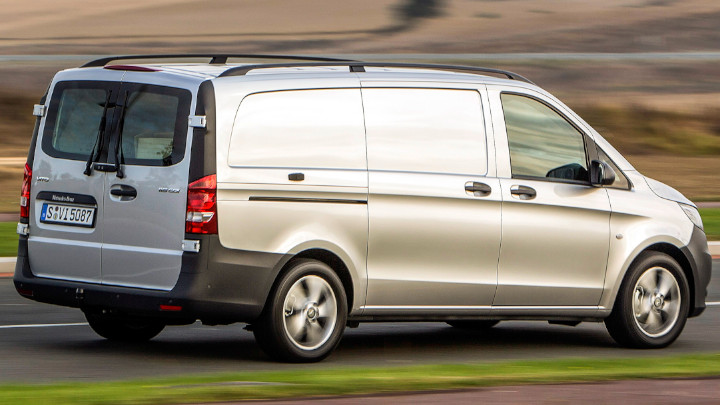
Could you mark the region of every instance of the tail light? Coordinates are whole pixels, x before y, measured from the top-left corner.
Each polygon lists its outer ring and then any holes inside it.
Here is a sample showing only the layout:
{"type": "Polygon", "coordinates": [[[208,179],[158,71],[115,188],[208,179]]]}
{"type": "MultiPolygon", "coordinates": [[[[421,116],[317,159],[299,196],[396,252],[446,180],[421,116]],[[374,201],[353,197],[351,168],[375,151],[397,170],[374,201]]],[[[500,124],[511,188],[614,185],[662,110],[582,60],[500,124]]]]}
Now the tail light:
{"type": "Polygon", "coordinates": [[[186,233],[211,234],[218,234],[217,221],[217,209],[216,198],[217,190],[216,175],[213,174],[202,178],[189,184],[188,189],[186,219],[186,233]]]}
{"type": "Polygon", "coordinates": [[[21,191],[20,204],[20,214],[21,218],[29,219],[30,205],[30,191],[31,187],[32,171],[29,165],[26,162],[24,170],[24,173],[21,191]]]}

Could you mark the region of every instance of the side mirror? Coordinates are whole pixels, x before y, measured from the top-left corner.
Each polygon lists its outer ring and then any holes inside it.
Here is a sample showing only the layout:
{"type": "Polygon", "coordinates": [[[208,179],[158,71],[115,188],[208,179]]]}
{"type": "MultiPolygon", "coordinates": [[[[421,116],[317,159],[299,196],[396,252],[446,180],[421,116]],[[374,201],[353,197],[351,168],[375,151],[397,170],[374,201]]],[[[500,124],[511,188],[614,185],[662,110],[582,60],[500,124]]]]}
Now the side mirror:
{"type": "Polygon", "coordinates": [[[606,185],[610,185],[614,183],[616,176],[613,170],[607,163],[598,160],[594,160],[591,162],[590,173],[590,181],[593,186],[598,187],[606,185]]]}

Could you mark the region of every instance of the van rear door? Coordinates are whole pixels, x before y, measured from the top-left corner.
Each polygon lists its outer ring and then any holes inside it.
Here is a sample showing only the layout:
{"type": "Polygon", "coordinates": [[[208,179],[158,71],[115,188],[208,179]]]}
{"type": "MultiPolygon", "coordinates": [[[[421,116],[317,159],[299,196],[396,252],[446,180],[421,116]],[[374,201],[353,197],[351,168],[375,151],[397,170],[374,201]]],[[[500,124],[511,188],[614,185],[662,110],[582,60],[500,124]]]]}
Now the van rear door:
{"type": "Polygon", "coordinates": [[[110,163],[120,161],[120,171],[107,174],[102,199],[104,206],[104,224],[102,256],[102,284],[165,290],[170,290],[176,283],[180,272],[185,224],[185,216],[190,155],[188,122],[193,96],[190,90],[162,85],[137,83],[133,81],[146,80],[148,73],[127,72],[119,92],[117,123],[108,147],[110,163]]]}
{"type": "MultiPolygon", "coordinates": [[[[56,80],[51,89],[47,114],[45,118],[40,140],[36,146],[32,170],[31,189],[30,235],[28,245],[30,266],[36,276],[87,282],[101,282],[101,247],[104,227],[103,220],[103,205],[106,173],[94,170],[86,173],[88,157],[92,151],[102,150],[103,143],[108,141],[122,72],[106,72],[102,81],[86,80],[56,80]]],[[[96,157],[99,162],[105,161],[107,154],[101,153],[96,157]]],[[[65,79],[72,79],[72,75],[66,75],[65,79]]]]}

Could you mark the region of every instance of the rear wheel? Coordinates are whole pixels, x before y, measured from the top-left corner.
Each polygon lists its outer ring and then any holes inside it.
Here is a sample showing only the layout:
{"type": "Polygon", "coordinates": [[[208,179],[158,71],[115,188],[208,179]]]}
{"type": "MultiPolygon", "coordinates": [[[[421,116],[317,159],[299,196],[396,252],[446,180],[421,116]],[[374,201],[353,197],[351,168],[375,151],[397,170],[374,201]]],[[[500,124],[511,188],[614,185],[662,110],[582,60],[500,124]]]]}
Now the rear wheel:
{"type": "Polygon", "coordinates": [[[339,343],[347,321],[347,300],[343,286],[339,278],[329,266],[317,260],[301,259],[291,264],[290,270],[281,277],[266,305],[260,320],[253,330],[257,342],[269,356],[281,361],[300,362],[312,362],[321,360],[329,355],[339,343]]]}
{"type": "Polygon", "coordinates": [[[496,325],[501,321],[495,320],[461,320],[457,321],[451,321],[447,322],[450,326],[461,329],[469,330],[473,330],[480,331],[490,329],[496,325]]]}
{"type": "Polygon", "coordinates": [[[685,326],[690,306],[690,297],[687,279],[679,265],[673,258],[666,254],[658,252],[646,252],[640,255],[626,276],[620,289],[612,313],[605,321],[606,327],[613,338],[621,345],[638,348],[659,348],[667,346],[677,339],[685,326]]]}
{"type": "Polygon", "coordinates": [[[159,322],[146,320],[140,320],[111,317],[106,315],[90,313],[86,313],[86,318],[91,328],[100,336],[110,340],[129,342],[141,342],[149,340],[158,335],[164,329],[165,325],[159,322]]]}

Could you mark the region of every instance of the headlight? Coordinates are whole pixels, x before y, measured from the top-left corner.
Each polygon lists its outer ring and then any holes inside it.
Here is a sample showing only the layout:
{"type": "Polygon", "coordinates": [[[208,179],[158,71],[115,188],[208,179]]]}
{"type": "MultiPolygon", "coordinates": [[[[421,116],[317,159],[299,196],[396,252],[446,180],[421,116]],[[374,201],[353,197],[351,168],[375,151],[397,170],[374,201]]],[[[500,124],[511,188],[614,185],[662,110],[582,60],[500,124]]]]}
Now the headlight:
{"type": "Polygon", "coordinates": [[[702,220],[700,215],[698,211],[695,207],[688,205],[679,203],[680,206],[692,223],[696,226],[702,230],[704,230],[702,220]]]}

